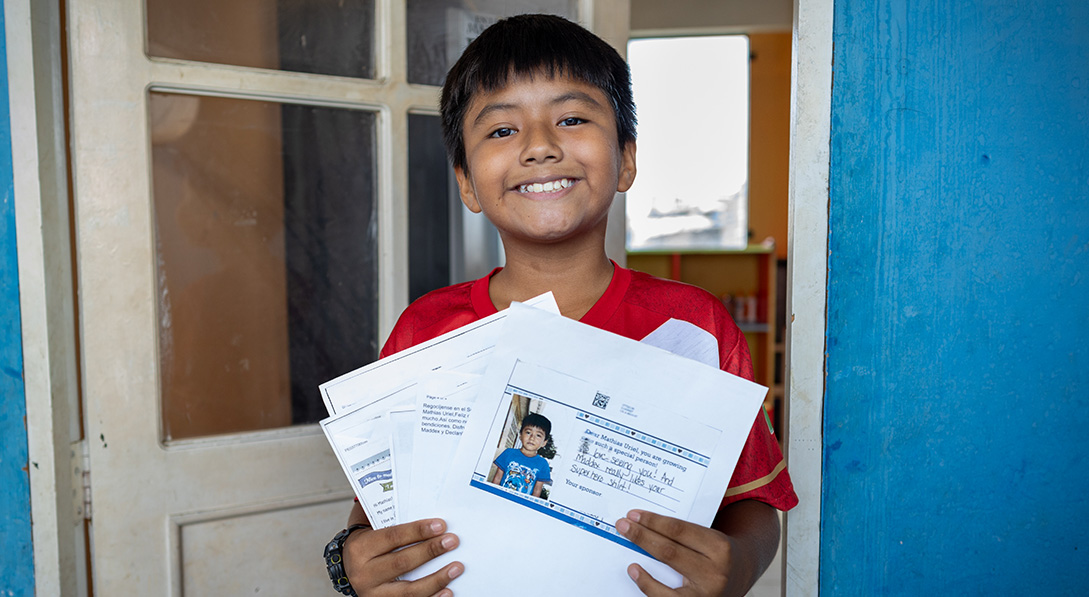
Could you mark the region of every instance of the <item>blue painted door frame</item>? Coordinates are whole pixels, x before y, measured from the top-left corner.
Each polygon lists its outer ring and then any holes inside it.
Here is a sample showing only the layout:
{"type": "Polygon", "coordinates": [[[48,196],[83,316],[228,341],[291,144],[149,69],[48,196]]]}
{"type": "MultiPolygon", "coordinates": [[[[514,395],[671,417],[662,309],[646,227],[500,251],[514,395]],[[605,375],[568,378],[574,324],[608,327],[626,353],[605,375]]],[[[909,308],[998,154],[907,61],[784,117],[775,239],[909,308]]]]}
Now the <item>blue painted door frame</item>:
{"type": "Polygon", "coordinates": [[[835,7],[831,148],[826,372],[820,586],[825,595],[1076,594],[1084,591],[1089,575],[1089,295],[1089,4],[1084,0],[836,0],[835,7]]]}
{"type": "MultiPolygon", "coordinates": [[[[10,121],[7,67],[6,37],[0,34],[0,273],[0,396],[0,554],[0,595],[34,595],[34,576],[29,483],[25,393],[23,378],[23,360],[20,316],[10,121]]],[[[0,32],[4,31],[3,1],[0,0],[0,32]]]]}

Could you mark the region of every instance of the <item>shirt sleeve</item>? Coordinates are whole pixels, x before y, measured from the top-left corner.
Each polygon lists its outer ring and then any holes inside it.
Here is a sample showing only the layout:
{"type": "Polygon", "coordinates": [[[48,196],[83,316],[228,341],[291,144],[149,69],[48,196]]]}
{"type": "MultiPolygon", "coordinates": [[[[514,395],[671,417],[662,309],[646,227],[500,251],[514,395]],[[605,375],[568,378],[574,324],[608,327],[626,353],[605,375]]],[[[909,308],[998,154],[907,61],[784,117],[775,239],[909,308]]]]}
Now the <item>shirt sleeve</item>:
{"type": "Polygon", "coordinates": [[[509,469],[510,458],[509,449],[506,449],[495,459],[493,463],[499,468],[505,472],[509,469]]]}
{"type": "MultiPolygon", "coordinates": [[[[744,447],[720,507],[739,500],[754,499],[764,502],[784,512],[797,505],[798,501],[780,448],[764,409],[761,407],[752,425],[744,447]]],[[[747,343],[742,333],[738,332],[734,344],[725,355],[722,362],[723,370],[753,381],[753,371],[747,343]]]]}
{"type": "Polygon", "coordinates": [[[551,469],[549,461],[542,456],[538,456],[542,465],[541,469],[537,476],[537,481],[551,483],[552,479],[550,473],[551,469]]]}

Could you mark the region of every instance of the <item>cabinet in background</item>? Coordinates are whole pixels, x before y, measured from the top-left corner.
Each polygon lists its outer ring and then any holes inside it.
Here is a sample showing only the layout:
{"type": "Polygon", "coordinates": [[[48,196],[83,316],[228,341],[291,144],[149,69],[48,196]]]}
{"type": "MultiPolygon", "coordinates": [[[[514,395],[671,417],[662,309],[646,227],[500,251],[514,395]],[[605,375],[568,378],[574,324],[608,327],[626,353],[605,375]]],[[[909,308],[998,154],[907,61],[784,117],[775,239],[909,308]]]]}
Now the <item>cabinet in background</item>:
{"type": "Polygon", "coordinates": [[[781,325],[776,317],[777,297],[777,258],[774,243],[767,242],[760,244],[751,244],[742,250],[704,250],[679,252],[661,251],[628,252],[627,266],[659,277],[681,281],[701,287],[722,299],[747,339],[754,366],[754,375],[757,382],[770,388],[764,406],[777,432],[781,428],[780,420],[783,398],[781,342],[776,341],[782,336],[777,329],[781,325]]]}

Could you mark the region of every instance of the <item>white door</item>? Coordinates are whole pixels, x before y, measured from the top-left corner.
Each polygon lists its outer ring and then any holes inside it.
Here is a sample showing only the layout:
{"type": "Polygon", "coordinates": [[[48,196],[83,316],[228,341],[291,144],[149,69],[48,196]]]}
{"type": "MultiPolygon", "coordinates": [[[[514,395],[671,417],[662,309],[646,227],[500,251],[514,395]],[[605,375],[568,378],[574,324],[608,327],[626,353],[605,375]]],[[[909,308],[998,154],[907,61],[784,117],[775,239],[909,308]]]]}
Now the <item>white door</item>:
{"type": "Polygon", "coordinates": [[[324,543],[345,523],[352,493],[315,422],[323,413],[316,384],[369,361],[409,298],[410,276],[445,247],[429,253],[410,240],[410,223],[447,208],[447,177],[436,128],[437,87],[451,54],[478,23],[510,13],[543,10],[576,16],[622,48],[628,23],[628,2],[545,1],[473,3],[471,12],[460,2],[368,0],[69,0],[67,14],[84,423],[89,455],[93,584],[96,595],[331,595],[321,556],[324,543]]]}

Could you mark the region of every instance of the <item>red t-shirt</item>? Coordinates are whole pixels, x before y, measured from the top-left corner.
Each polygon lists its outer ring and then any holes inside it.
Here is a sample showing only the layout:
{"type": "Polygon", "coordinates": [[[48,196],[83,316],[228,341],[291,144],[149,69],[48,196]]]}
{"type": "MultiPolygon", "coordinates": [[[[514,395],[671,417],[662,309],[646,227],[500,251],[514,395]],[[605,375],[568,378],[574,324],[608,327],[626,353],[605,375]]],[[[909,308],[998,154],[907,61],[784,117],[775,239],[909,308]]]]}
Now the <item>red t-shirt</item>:
{"type": "MultiPolygon", "coordinates": [[[[606,292],[582,318],[581,322],[639,341],[671,318],[689,322],[711,333],[719,341],[720,369],[750,380],[754,378],[747,342],[719,299],[702,289],[682,283],[660,279],[644,273],[614,266],[614,274],[606,292]]],[[[385,357],[497,312],[489,294],[489,279],[498,269],[484,278],[451,286],[431,292],[413,303],[403,312],[379,356],[385,357]]],[[[754,422],[723,501],[722,505],[744,499],[757,499],[785,511],[796,505],[797,499],[781,451],[761,411],[754,422]]]]}

